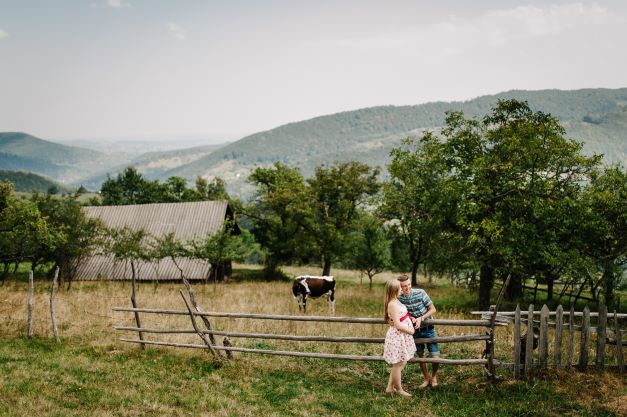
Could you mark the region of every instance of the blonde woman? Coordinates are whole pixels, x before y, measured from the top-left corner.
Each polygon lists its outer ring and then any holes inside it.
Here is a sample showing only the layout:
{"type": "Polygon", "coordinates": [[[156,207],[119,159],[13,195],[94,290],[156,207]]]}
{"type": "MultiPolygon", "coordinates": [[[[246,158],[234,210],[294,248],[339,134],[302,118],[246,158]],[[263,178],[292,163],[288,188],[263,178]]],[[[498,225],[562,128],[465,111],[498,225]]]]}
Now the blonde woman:
{"type": "Polygon", "coordinates": [[[416,346],[413,338],[414,328],[407,309],[398,299],[401,290],[400,283],[397,279],[391,279],[386,284],[384,301],[385,315],[385,319],[390,325],[385,337],[384,348],[384,358],[386,362],[392,366],[386,392],[391,393],[395,392],[406,397],[412,396],[402,388],[401,379],[401,373],[408,360],[413,357],[416,351],[416,346]]]}

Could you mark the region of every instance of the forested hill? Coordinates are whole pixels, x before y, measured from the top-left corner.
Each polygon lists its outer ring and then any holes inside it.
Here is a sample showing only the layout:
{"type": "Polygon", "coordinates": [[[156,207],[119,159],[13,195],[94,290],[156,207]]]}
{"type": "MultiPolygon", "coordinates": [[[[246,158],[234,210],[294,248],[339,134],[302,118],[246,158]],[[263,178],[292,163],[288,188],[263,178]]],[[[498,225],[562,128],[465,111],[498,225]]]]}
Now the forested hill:
{"type": "Polygon", "coordinates": [[[12,183],[14,191],[19,192],[34,192],[45,193],[54,189],[60,192],[68,192],[68,189],[50,179],[28,172],[4,170],[0,170],[0,181],[7,181],[12,183]]]}
{"type": "Polygon", "coordinates": [[[626,162],[627,136],[627,88],[619,89],[588,89],[572,91],[549,90],[535,91],[511,91],[489,96],[485,96],[464,102],[438,102],[412,106],[382,106],[339,113],[281,126],[271,130],[251,135],[224,147],[215,152],[193,162],[168,171],[164,176],[175,175],[191,178],[201,175],[216,175],[225,178],[231,191],[241,195],[247,194],[245,178],[255,166],[270,164],[277,161],[299,166],[305,175],[311,175],[316,166],[338,160],[356,159],[372,165],[384,166],[388,163],[390,149],[404,137],[420,135],[423,129],[436,129],[443,125],[446,111],[461,110],[469,117],[480,117],[488,113],[498,99],[513,98],[527,101],[533,109],[549,113],[561,120],[567,130],[567,137],[585,141],[585,153],[605,153],[607,162],[626,162]]]}
{"type": "Polygon", "coordinates": [[[63,145],[38,138],[22,132],[0,132],[0,169],[29,171],[37,174],[46,176],[65,183],[71,183],[98,171],[122,162],[118,154],[107,154],[89,149],[63,145]]]}

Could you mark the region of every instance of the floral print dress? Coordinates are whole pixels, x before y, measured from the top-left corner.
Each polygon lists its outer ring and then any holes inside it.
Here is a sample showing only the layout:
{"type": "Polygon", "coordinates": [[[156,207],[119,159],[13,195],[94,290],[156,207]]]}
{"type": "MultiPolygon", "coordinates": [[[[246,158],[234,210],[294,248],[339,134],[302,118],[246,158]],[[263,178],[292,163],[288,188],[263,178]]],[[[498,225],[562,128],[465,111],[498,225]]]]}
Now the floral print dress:
{"type": "MultiPolygon", "coordinates": [[[[413,336],[409,334],[400,331],[393,326],[390,326],[386,334],[384,345],[384,352],[383,357],[388,364],[394,364],[411,359],[414,355],[416,351],[416,347],[413,336]]],[[[398,301],[396,301],[400,306],[399,313],[401,318],[407,315],[407,309],[403,304],[398,301]]],[[[401,325],[405,326],[409,329],[412,328],[412,322],[408,316],[401,321],[401,325]]]]}

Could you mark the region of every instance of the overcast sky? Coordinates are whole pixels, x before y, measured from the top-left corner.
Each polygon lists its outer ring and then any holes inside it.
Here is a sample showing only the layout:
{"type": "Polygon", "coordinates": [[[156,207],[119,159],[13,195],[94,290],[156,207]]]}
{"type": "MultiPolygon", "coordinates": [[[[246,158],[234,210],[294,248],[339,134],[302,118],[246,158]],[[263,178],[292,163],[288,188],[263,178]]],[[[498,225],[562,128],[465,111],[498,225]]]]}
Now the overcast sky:
{"type": "Polygon", "coordinates": [[[587,2],[561,1],[413,0],[300,1],[48,0],[0,0],[0,131],[23,131],[45,139],[203,137],[209,142],[238,139],[244,135],[312,117],[371,106],[417,104],[433,101],[463,100],[513,89],[627,88],[627,0],[587,2]]]}

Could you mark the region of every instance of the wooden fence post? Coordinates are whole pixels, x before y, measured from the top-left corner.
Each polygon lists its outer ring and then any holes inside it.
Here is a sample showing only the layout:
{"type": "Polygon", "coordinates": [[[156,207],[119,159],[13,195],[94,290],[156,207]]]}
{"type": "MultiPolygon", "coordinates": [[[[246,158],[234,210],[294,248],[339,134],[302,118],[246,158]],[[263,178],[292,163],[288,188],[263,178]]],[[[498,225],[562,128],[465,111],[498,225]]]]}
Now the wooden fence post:
{"type": "Polygon", "coordinates": [[[607,329],[607,308],[604,304],[600,304],[598,310],[598,322],[597,331],[596,362],[596,366],[597,370],[603,370],[604,366],[605,358],[605,349],[607,329]]]}
{"type": "Polygon", "coordinates": [[[554,358],[553,362],[555,367],[560,367],[561,365],[562,346],[563,324],[563,308],[560,304],[556,310],[556,328],[555,337],[554,354],[554,358]]]}
{"type": "Polygon", "coordinates": [[[525,375],[528,379],[532,371],[533,361],[533,339],[534,335],[533,328],[533,320],[534,308],[533,304],[530,304],[528,309],[527,322],[526,332],[525,359],[525,375]]]}
{"type": "Polygon", "coordinates": [[[31,269],[29,272],[29,279],[28,302],[28,337],[33,337],[33,319],[32,315],[33,311],[33,297],[34,287],[33,276],[33,272],[31,269]]]}
{"type": "Polygon", "coordinates": [[[541,308],[540,323],[539,346],[539,366],[542,371],[547,371],[548,353],[548,340],[549,336],[548,331],[548,326],[549,310],[546,304],[541,308]]]}
{"type": "Polygon", "coordinates": [[[622,337],[621,330],[616,310],[614,310],[615,335],[616,345],[617,359],[620,374],[624,373],[624,359],[623,354],[622,337]]]}
{"type": "Polygon", "coordinates": [[[54,305],[55,290],[57,283],[59,272],[59,267],[57,266],[55,270],[54,277],[51,284],[50,307],[52,326],[53,334],[58,343],[59,341],[58,330],[56,316],[55,303],[54,305]]]}
{"type": "Polygon", "coordinates": [[[579,362],[578,366],[580,371],[585,371],[587,367],[588,360],[588,356],[590,329],[590,311],[587,305],[583,312],[583,319],[581,332],[581,336],[580,353],[579,362]]]}
{"type": "Polygon", "coordinates": [[[520,341],[521,333],[520,329],[521,325],[520,314],[520,305],[517,305],[515,312],[514,321],[514,363],[513,374],[514,378],[520,378],[520,356],[521,350],[520,341]]]}
{"type": "Polygon", "coordinates": [[[574,317],[575,319],[574,312],[574,305],[570,308],[569,325],[569,337],[568,341],[567,362],[567,368],[570,369],[572,368],[574,357],[574,317]]]}

